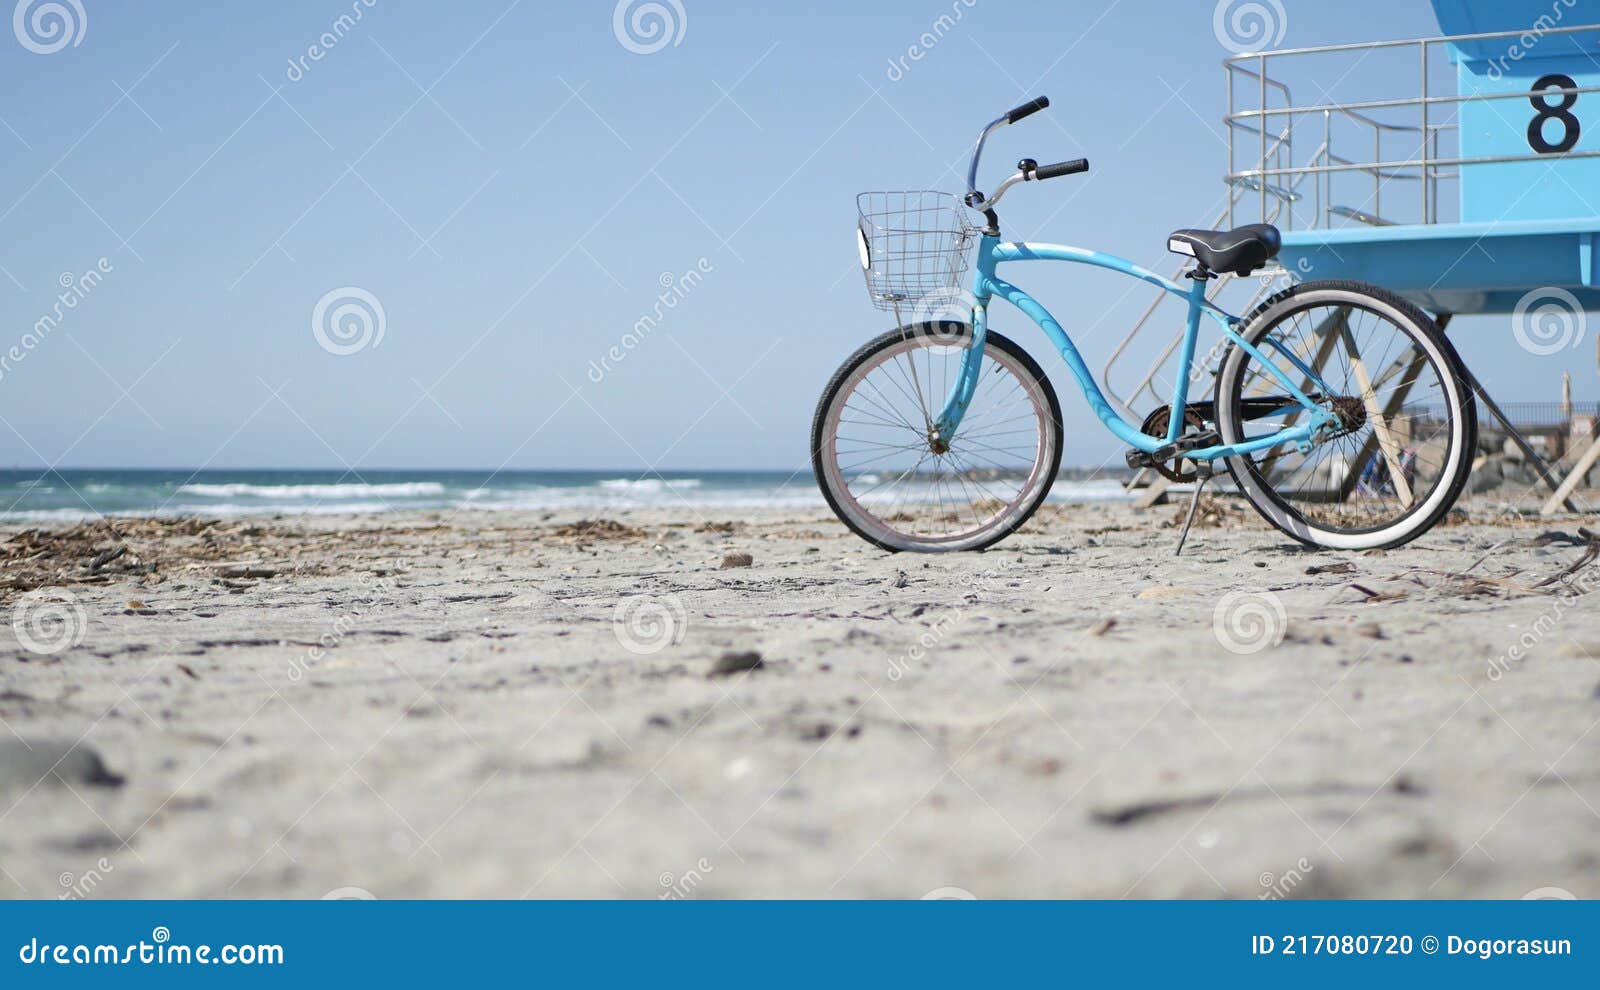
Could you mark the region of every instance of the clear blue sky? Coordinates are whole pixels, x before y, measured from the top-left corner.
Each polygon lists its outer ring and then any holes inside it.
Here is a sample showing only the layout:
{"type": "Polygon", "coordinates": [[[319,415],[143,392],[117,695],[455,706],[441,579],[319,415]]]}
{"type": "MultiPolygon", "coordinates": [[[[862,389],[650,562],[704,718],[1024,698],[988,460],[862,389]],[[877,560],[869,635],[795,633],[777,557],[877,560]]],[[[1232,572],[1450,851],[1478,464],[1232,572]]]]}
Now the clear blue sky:
{"type": "MultiPolygon", "coordinates": [[[[996,142],[990,175],[1025,153],[1043,161],[1088,155],[1094,174],[1013,193],[1006,216],[1012,234],[1099,247],[1166,270],[1166,232],[1211,220],[1221,200],[1223,80],[1210,0],[1123,0],[1113,3],[910,0],[777,4],[683,0],[678,42],[649,55],[629,51],[614,33],[612,2],[287,0],[271,3],[81,1],[87,20],[77,44],[42,55],[1,34],[0,305],[7,347],[54,307],[62,273],[111,268],[48,337],[0,379],[0,464],[68,466],[793,468],[804,464],[811,410],[831,369],[889,322],[867,304],[853,257],[854,193],[865,188],[960,187],[955,168],[982,122],[1027,97],[1049,93],[1055,106],[996,142]],[[345,285],[371,292],[386,314],[382,342],[347,357],[327,352],[311,332],[318,300],[345,285]],[[588,370],[656,304],[661,275],[699,267],[704,276],[643,343],[595,384],[588,370]],[[894,82],[888,67],[952,8],[962,20],[894,82]],[[321,59],[289,66],[353,7],[363,15],[321,59]]],[[[1562,368],[1573,370],[1580,397],[1596,395],[1592,348],[1536,360],[1515,346],[1507,322],[1481,319],[1462,332],[1466,356],[1507,399],[1551,399],[1562,368]]],[[[1283,46],[1434,34],[1435,22],[1424,0],[1288,1],[1283,46]]],[[[1101,275],[1035,269],[1027,283],[1075,330],[1096,367],[1149,297],[1101,275]]],[[[1099,461],[1114,452],[1064,375],[1056,376],[1069,418],[1067,461],[1099,461]]],[[[1041,336],[1011,315],[997,322],[1059,368],[1041,336]]]]}

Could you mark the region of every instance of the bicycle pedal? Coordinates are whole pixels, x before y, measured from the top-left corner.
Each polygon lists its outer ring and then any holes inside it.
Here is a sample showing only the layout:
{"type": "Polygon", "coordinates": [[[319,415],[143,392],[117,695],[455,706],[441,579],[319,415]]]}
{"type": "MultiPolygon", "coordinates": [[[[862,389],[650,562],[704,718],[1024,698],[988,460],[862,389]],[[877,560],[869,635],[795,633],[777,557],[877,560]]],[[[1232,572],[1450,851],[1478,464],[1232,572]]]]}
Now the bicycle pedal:
{"type": "Polygon", "coordinates": [[[1153,468],[1157,462],[1152,454],[1134,448],[1125,451],[1125,460],[1129,468],[1136,470],[1146,468],[1153,468]]]}

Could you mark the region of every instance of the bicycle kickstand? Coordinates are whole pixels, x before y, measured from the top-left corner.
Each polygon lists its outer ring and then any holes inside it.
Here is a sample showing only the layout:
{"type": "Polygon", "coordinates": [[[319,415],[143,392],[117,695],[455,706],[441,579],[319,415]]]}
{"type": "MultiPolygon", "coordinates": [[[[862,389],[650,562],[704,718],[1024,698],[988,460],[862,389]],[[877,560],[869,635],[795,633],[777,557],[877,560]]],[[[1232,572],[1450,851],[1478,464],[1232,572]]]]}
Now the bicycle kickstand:
{"type": "Polygon", "coordinates": [[[1181,555],[1184,546],[1206,484],[1211,480],[1214,473],[1210,462],[1196,461],[1195,466],[1196,472],[1193,491],[1175,554],[1175,556],[1181,555]]]}

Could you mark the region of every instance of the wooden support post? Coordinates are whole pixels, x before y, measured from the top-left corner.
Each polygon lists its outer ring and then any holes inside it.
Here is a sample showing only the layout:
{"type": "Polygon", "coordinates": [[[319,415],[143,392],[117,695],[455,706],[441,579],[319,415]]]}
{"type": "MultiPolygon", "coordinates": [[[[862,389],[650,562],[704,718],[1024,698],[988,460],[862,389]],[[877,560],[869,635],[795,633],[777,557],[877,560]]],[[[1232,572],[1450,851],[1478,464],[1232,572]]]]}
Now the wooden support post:
{"type": "Polygon", "coordinates": [[[1554,514],[1564,506],[1570,511],[1574,511],[1569,498],[1578,485],[1600,458],[1600,439],[1596,439],[1579,459],[1567,476],[1541,509],[1541,515],[1549,516],[1554,514]]]}
{"type": "MultiPolygon", "coordinates": [[[[1426,360],[1426,353],[1419,349],[1404,373],[1406,377],[1395,389],[1384,409],[1384,419],[1393,419],[1401,410],[1419,371],[1426,360]]],[[[1378,440],[1375,433],[1366,438],[1358,455],[1354,468],[1342,484],[1339,501],[1343,502],[1349,498],[1359,481],[1365,465],[1375,452],[1378,440]]]]}
{"type": "MultiPolygon", "coordinates": [[[[1362,399],[1379,448],[1385,460],[1392,484],[1403,508],[1409,509],[1415,501],[1402,467],[1402,451],[1390,430],[1384,407],[1380,406],[1370,377],[1352,334],[1346,325],[1341,332],[1353,372],[1362,391],[1362,399]]],[[[1358,472],[1364,469],[1364,462],[1353,468],[1358,472]]]]}
{"type": "Polygon", "coordinates": [[[1155,473],[1152,480],[1134,504],[1135,509],[1147,509],[1165,501],[1172,482],[1162,474],[1155,473]]]}

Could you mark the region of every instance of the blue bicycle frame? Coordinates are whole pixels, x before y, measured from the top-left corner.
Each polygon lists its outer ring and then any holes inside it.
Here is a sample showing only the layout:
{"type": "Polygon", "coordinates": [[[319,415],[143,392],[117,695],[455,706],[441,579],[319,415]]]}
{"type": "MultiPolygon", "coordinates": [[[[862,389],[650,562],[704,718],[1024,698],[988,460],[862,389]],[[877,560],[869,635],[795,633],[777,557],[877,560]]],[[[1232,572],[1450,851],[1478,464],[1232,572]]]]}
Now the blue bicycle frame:
{"type": "MultiPolygon", "coordinates": [[[[1207,279],[1195,278],[1187,289],[1123,258],[1080,248],[1055,244],[1001,241],[999,237],[985,233],[979,245],[974,286],[973,343],[966,352],[956,381],[933,427],[938,437],[947,441],[955,436],[976,388],[983,357],[990,299],[999,296],[1023,312],[1047,334],[1069,367],[1096,416],[1118,439],[1143,452],[1152,453],[1176,442],[1184,429],[1190,374],[1203,313],[1215,320],[1233,343],[1262,364],[1307,413],[1304,423],[1287,426],[1271,435],[1175,453],[1181,457],[1206,461],[1249,453],[1286,443],[1294,443],[1302,452],[1309,451],[1320,431],[1337,424],[1335,414],[1313,402],[1284,372],[1237,332],[1240,319],[1223,311],[1206,299],[1207,279]],[[1120,272],[1150,283],[1187,300],[1188,308],[1166,438],[1149,436],[1120,415],[1107,400],[1068,334],[1043,305],[1017,286],[995,275],[998,264],[1015,261],[1059,261],[1085,264],[1120,272]]],[[[1333,394],[1318,374],[1291,350],[1271,340],[1267,342],[1324,394],[1333,394]]]]}

